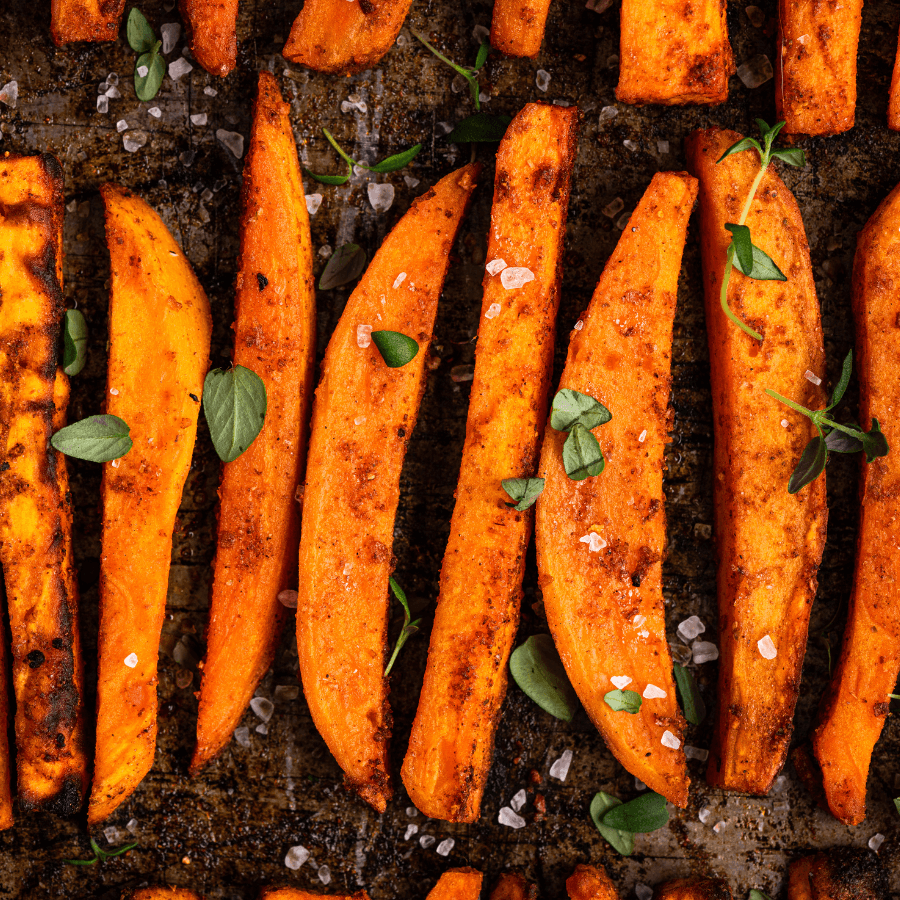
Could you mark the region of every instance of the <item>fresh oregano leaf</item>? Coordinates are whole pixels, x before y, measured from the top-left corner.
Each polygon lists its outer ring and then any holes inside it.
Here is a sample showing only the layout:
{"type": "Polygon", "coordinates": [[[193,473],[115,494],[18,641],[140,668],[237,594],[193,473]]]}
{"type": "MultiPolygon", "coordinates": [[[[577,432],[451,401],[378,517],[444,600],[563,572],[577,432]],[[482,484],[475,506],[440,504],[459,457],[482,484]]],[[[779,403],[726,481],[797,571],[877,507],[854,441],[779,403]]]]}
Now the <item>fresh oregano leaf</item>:
{"type": "Polygon", "coordinates": [[[794,494],[813,481],[823,472],[827,461],[827,451],[825,439],[820,436],[816,436],[809,442],[802,455],[788,482],[788,492],[794,494]]]}
{"type": "Polygon", "coordinates": [[[367,260],[365,251],[355,244],[347,243],[338,248],[329,259],[321,276],[318,286],[320,290],[329,290],[354,281],[361,275],[365,268],[367,260]]]}
{"type": "Polygon", "coordinates": [[[545,479],[536,477],[529,478],[512,478],[502,480],[501,484],[504,490],[512,499],[512,503],[507,502],[506,506],[513,508],[518,511],[524,511],[533,505],[544,488],[545,479]]]}
{"type": "Polygon", "coordinates": [[[734,266],[739,272],[755,280],[766,280],[787,281],[786,277],[770,257],[755,244],[751,244],[752,264],[748,272],[742,263],[735,254],[734,266]]]}
{"type": "Polygon", "coordinates": [[[694,725],[699,725],[706,716],[707,711],[695,679],[691,671],[677,664],[673,664],[673,672],[684,715],[688,722],[694,725]]]}
{"type": "Polygon", "coordinates": [[[391,368],[403,367],[415,358],[419,350],[419,345],[414,339],[399,332],[384,330],[371,332],[371,339],[379,351],[386,365],[391,368]]]}
{"type": "Polygon", "coordinates": [[[662,827],[668,822],[669,816],[665,799],[659,794],[652,792],[648,792],[627,803],[613,807],[604,814],[602,820],[603,824],[610,826],[619,830],[635,833],[649,833],[662,827]]]}
{"type": "Polygon", "coordinates": [[[349,165],[347,175],[319,175],[304,167],[303,171],[316,181],[323,184],[335,186],[344,184],[351,178],[352,170],[349,165]]]}
{"type": "Polygon", "coordinates": [[[86,363],[88,332],[85,319],[82,313],[78,309],[66,310],[63,326],[63,369],[66,374],[72,376],[79,374],[83,369],[86,363]]]}
{"type": "Polygon", "coordinates": [[[156,35],[143,13],[134,6],[129,13],[126,29],[126,35],[129,45],[136,53],[141,54],[150,52],[156,43],[156,35]]]}
{"type": "Polygon", "coordinates": [[[371,167],[359,164],[363,168],[376,173],[387,173],[399,170],[409,164],[422,150],[422,144],[418,143],[404,151],[386,158],[375,165],[371,167]]]}
{"type": "Polygon", "coordinates": [[[614,828],[604,823],[603,818],[610,809],[622,805],[622,801],[604,792],[599,792],[594,797],[590,805],[590,815],[596,827],[603,837],[623,856],[630,856],[634,851],[634,833],[614,828]]]}
{"type": "Polygon", "coordinates": [[[476,72],[482,68],[486,61],[491,50],[491,45],[489,41],[486,41],[481,44],[477,53],[474,68],[476,72]]]}
{"type": "Polygon", "coordinates": [[[613,690],[605,694],[604,700],[611,709],[616,712],[620,711],[624,711],[630,714],[635,714],[640,710],[642,703],[642,698],[637,692],[629,690],[613,690]]]}
{"type": "Polygon", "coordinates": [[[135,91],[139,99],[143,101],[149,101],[155,97],[161,86],[166,70],[165,62],[158,52],[162,42],[157,41],[155,46],[151,51],[140,56],[136,62],[134,79],[135,91]],[[148,70],[145,76],[139,75],[138,70],[145,66],[148,70]]]}
{"type": "Polygon", "coordinates": [[[601,474],[605,466],[605,460],[596,437],[580,423],[575,423],[564,444],[562,454],[564,467],[567,475],[571,480],[578,481],[601,474]]]}
{"type": "Polygon", "coordinates": [[[886,456],[889,452],[889,447],[885,436],[881,431],[877,419],[873,418],[873,424],[872,429],[868,432],[863,434],[862,441],[863,449],[866,454],[866,463],[872,463],[874,459],[886,456]]]}
{"type": "Polygon", "coordinates": [[[248,449],[263,428],[267,404],[266,390],[262,379],[252,370],[238,365],[226,370],[214,369],[208,372],[204,382],[202,405],[214,447],[219,457],[225,462],[232,462],[248,449]]]}
{"type": "Polygon", "coordinates": [[[832,430],[826,436],[825,441],[827,450],[840,453],[850,454],[859,452],[863,450],[863,444],[862,440],[839,430],[832,430]]]}
{"type": "Polygon", "coordinates": [[[550,634],[538,634],[530,637],[512,652],[509,665],[512,677],[525,694],[546,712],[566,722],[571,722],[579,705],[576,693],[569,680],[550,634]]]}
{"type": "Polygon", "coordinates": [[[833,408],[840,402],[844,395],[849,384],[852,372],[853,358],[852,348],[846,356],[843,362],[841,375],[832,395],[830,402],[827,408],[829,410],[833,408]]]}
{"type": "Polygon", "coordinates": [[[717,161],[717,165],[730,155],[750,149],[756,149],[762,155],[762,148],[756,140],[749,137],[745,137],[728,148],[717,161]]]}
{"type": "Polygon", "coordinates": [[[784,148],[771,151],[771,157],[776,158],[787,164],[797,167],[802,167],[806,165],[805,153],[801,148],[784,148]]]}
{"type": "Polygon", "coordinates": [[[749,900],[773,900],[770,896],[763,892],[756,889],[752,889],[749,894],[749,900]]]}
{"type": "Polygon", "coordinates": [[[70,457],[96,462],[107,462],[123,457],[133,446],[129,427],[120,417],[106,414],[87,418],[62,428],[51,437],[51,445],[58,451],[70,457]]]}
{"type": "Polygon", "coordinates": [[[411,622],[411,611],[405,593],[396,580],[391,576],[389,580],[390,589],[403,608],[404,612],[404,624],[398,637],[392,654],[385,668],[384,676],[388,675],[401,649],[409,638],[419,630],[420,619],[411,622]]]}
{"type": "Polygon", "coordinates": [[[447,138],[448,142],[458,144],[483,142],[488,143],[500,141],[504,136],[508,126],[511,121],[511,117],[504,115],[494,115],[484,112],[478,112],[464,119],[456,125],[447,138]]]}
{"type": "Polygon", "coordinates": [[[576,423],[590,430],[611,420],[612,415],[608,409],[592,397],[575,390],[566,388],[559,390],[553,399],[550,422],[551,427],[558,431],[570,432],[576,423]]]}
{"type": "Polygon", "coordinates": [[[725,223],[725,229],[732,233],[732,241],[735,251],[735,264],[739,271],[745,273],[753,269],[753,247],[750,230],[747,226],[730,223],[725,223]]]}

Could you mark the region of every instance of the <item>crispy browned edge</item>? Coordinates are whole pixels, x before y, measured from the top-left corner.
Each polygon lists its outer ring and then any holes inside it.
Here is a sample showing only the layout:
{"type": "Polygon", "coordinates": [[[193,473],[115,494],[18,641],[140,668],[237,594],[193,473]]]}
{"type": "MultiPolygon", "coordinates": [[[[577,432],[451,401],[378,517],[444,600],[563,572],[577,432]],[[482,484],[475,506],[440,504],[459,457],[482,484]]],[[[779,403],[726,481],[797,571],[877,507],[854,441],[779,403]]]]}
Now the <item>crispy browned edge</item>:
{"type": "Polygon", "coordinates": [[[733,900],[732,895],[725,880],[716,878],[694,877],[689,877],[668,882],[656,888],[654,894],[654,900],[733,900]]]}
{"type": "Polygon", "coordinates": [[[887,876],[884,866],[878,855],[868,849],[849,847],[837,847],[794,861],[790,867],[789,900],[805,900],[809,897],[813,900],[886,900],[889,888],[887,876]],[[810,893],[803,894],[807,887],[810,893]]]}

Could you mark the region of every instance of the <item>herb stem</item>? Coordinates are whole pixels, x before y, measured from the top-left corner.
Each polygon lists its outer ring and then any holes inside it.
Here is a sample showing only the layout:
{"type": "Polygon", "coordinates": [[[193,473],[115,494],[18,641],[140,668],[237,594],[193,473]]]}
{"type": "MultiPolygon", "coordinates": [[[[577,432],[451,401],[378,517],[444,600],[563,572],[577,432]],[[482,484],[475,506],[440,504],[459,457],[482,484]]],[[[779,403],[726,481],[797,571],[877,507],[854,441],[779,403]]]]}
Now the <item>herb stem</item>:
{"type": "Polygon", "coordinates": [[[415,29],[410,26],[410,30],[414,37],[439,59],[448,65],[465,78],[468,82],[474,100],[476,111],[480,111],[479,84],[473,70],[464,68],[455,63],[439,51],[421,34],[415,29]]]}
{"type": "Polygon", "coordinates": [[[761,166],[753,182],[738,224],[745,225],[756,193],[763,177],[767,169],[769,161],[766,154],[761,161],[761,166]]]}
{"type": "Polygon", "coordinates": [[[766,388],[765,393],[804,415],[811,416],[811,411],[778,393],[772,389],[766,388]]]}
{"type": "Polygon", "coordinates": [[[323,128],[323,133],[325,134],[326,138],[339,155],[350,167],[352,173],[352,169],[357,163],[344,152],[330,132],[327,129],[323,128]]]}

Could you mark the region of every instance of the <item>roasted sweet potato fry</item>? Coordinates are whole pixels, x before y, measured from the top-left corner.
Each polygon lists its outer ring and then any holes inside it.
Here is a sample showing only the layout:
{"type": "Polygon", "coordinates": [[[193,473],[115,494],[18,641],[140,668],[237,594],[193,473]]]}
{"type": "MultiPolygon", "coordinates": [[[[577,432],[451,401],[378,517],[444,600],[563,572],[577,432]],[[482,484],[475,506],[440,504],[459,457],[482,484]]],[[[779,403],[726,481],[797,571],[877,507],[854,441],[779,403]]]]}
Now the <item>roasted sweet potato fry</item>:
{"type": "Polygon", "coordinates": [[[287,42],[282,52],[285,58],[294,63],[322,72],[352,74],[375,66],[394,43],[406,17],[412,0],[307,0],[294,22],[287,42]]]}
{"type": "Polygon", "coordinates": [[[861,508],[855,577],[840,660],[820,710],[819,722],[813,737],[813,750],[821,768],[825,793],[830,811],[846,825],[858,825],[865,817],[866,785],[871,756],[889,711],[890,697],[900,671],[900,559],[896,550],[900,536],[900,433],[893,410],[900,409],[900,384],[896,378],[900,361],[900,337],[897,333],[897,312],[900,301],[900,268],[897,263],[900,246],[900,186],[883,201],[858,237],[853,274],[853,305],[856,324],[856,368],[860,382],[860,422],[868,429],[877,418],[892,452],[863,466],[860,490],[861,508]]]}
{"type": "Polygon", "coordinates": [[[791,862],[789,867],[788,900],[813,900],[810,876],[815,857],[809,856],[791,862]]]}
{"type": "Polygon", "coordinates": [[[886,874],[878,855],[869,850],[846,847],[841,847],[791,862],[787,900],[884,900],[889,892],[886,874]]]}
{"type": "Polygon", "coordinates": [[[577,109],[529,103],[512,121],[499,148],[487,260],[502,258],[512,267],[525,267],[535,279],[510,291],[502,285],[502,273],[486,274],[465,443],[423,688],[401,776],[412,800],[427,816],[451,821],[476,822],[490,766],[494,735],[506,690],[507,663],[518,626],[520,595],[533,514],[509,508],[501,480],[534,476],[551,375],[570,179],[576,149],[577,109]]]}
{"type": "Polygon", "coordinates": [[[694,132],[685,144],[690,168],[700,179],[701,237],[714,418],[714,492],[717,553],[720,658],[717,725],[706,777],[712,786],[764,795],[783,765],[789,747],[811,607],[816,592],[818,567],[824,546],[827,517],[824,476],[793,495],[786,490],[791,473],[816,431],[809,419],[765,395],[767,387],[813,410],[824,407],[824,390],[805,377],[806,371],[824,379],[823,337],[805,233],[797,204],[772,167],[764,174],[747,220],[755,244],[770,256],[787,276],[787,281],[753,280],[733,271],[728,290],[729,305],[739,318],[764,336],[762,344],[729,321],[720,306],[720,291],[730,236],[724,223],[735,221],[760,165],[756,152],[737,153],[716,164],[722,153],[742,136],[717,128],[694,132]],[[759,643],[769,636],[776,657],[767,660],[759,643]]]}
{"type": "Polygon", "coordinates": [[[657,888],[654,893],[654,900],[732,900],[732,895],[725,881],[721,879],[705,878],[686,878],[669,882],[657,888]]]}
{"type": "Polygon", "coordinates": [[[80,41],[112,41],[117,40],[120,22],[125,5],[125,0],[51,0],[51,36],[57,46],[80,41]]]}
{"type": "Polygon", "coordinates": [[[898,36],[898,45],[894,65],[890,87],[888,107],[888,127],[895,131],[900,131],[900,36],[898,36]]]}
{"type": "MultiPolygon", "coordinates": [[[[62,262],[63,172],[54,156],[0,157],[0,374],[0,547],[12,640],[12,675],[16,700],[15,723],[19,804],[26,809],[43,809],[67,815],[80,809],[86,787],[87,765],[83,744],[83,689],[78,621],[78,597],[71,548],[72,513],[65,458],[49,447],[50,436],[65,424],[69,380],[59,368],[64,301],[61,286],[62,262]]],[[[0,827],[12,824],[7,787],[0,796],[0,827]]],[[[4,767],[8,769],[8,747],[3,747],[4,767]]]]}
{"type": "Polygon", "coordinates": [[[99,823],[127,799],[153,764],[156,735],[158,649],[166,602],[173,530],[192,456],[204,379],[208,367],[211,326],[209,303],[190,265],[158,215],[144,201],[120,186],[106,183],[101,189],[106,211],[106,228],[111,260],[108,369],[106,411],[126,421],[134,446],[123,458],[104,465],[101,493],[102,525],[97,729],[94,774],[88,814],[89,824],[99,823]]]}
{"type": "Polygon", "coordinates": [[[566,887],[569,900],[619,900],[618,891],[603,869],[589,865],[579,864],[566,882],[566,887]]]}
{"type": "Polygon", "coordinates": [[[260,76],[249,150],[244,169],[241,257],[237,283],[234,363],[251,369],[266,383],[267,407],[264,429],[245,453],[223,467],[207,648],[200,698],[196,748],[191,767],[195,772],[227,743],[274,656],[287,611],[277,598],[295,573],[299,540],[299,512],[294,493],[302,479],[316,342],[312,250],[308,214],[289,114],[274,77],[265,71],[260,76]]]}
{"type": "Polygon", "coordinates": [[[9,691],[9,684],[7,674],[9,664],[5,645],[5,641],[0,641],[0,830],[5,830],[14,824],[13,812],[11,759],[8,736],[10,721],[10,713],[8,697],[9,691]]]}
{"type": "Polygon", "coordinates": [[[475,185],[479,167],[473,164],[450,174],[417,200],[386,238],[346,306],[327,348],[314,404],[300,542],[297,635],[302,683],[314,722],[345,774],[348,785],[381,813],[392,794],[386,761],[391,725],[387,680],[384,675],[389,604],[388,580],[392,567],[393,532],[402,464],[425,386],[425,364],[438,302],[455,236],[475,185]],[[370,330],[399,332],[419,342],[416,357],[400,368],[388,368],[369,334],[370,330]]]}
{"type": "Polygon", "coordinates": [[[615,94],[618,101],[639,105],[652,103],[670,105],[723,103],[728,97],[728,80],[735,70],[727,29],[725,0],[695,0],[689,3],[684,0],[623,0],[620,21],[620,75],[615,94]]]}
{"type": "Polygon", "coordinates": [[[536,886],[528,882],[524,877],[517,873],[504,873],[499,878],[490,896],[490,900],[537,900],[538,895],[536,886]]]}
{"type": "Polygon", "coordinates": [[[187,26],[190,39],[190,49],[195,59],[211,74],[224,77],[235,67],[237,56],[236,23],[239,5],[238,0],[180,0],[180,12],[187,26]]]}
{"type": "Polygon", "coordinates": [[[443,873],[435,886],[428,894],[427,900],[479,900],[483,876],[481,872],[472,868],[464,867],[448,870],[443,873]]]}
{"type": "Polygon", "coordinates": [[[203,900],[203,896],[188,889],[172,887],[148,887],[139,889],[126,891],[122,896],[122,900],[203,900]]]}
{"type": "Polygon", "coordinates": [[[541,47],[551,0],[495,0],[494,4],[490,38],[490,42],[493,48],[510,57],[537,57],[541,47]]]}
{"type": "Polygon", "coordinates": [[[849,130],[854,125],[856,100],[857,55],[863,0],[843,0],[839,2],[816,0],[779,0],[779,61],[776,65],[776,104],[779,118],[785,121],[784,133],[802,135],[833,135],[849,130]]]}
{"type": "Polygon", "coordinates": [[[612,421],[593,430],[608,464],[600,476],[571,481],[562,463],[566,434],[546,426],[539,473],[546,485],[537,502],[536,529],[538,570],[547,618],[560,656],[579,698],[610,749],[626,769],[678,806],[686,805],[688,781],[681,742],[684,722],[679,710],[666,635],[661,575],[666,543],[663,485],[664,450],[667,439],[672,327],[683,248],[697,189],[696,180],[684,173],[659,173],[653,178],[605,268],[579,330],[573,330],[560,388],[574,389],[599,401],[612,412],[612,421]],[[650,694],[636,714],[614,710],[604,699],[618,676],[631,678],[627,689],[650,694]]]}
{"type": "Polygon", "coordinates": [[[265,888],[260,895],[259,900],[321,900],[322,896],[326,896],[331,900],[369,900],[369,895],[364,891],[355,892],[350,895],[342,894],[338,895],[323,895],[295,888],[285,887],[287,888],[265,888]]]}

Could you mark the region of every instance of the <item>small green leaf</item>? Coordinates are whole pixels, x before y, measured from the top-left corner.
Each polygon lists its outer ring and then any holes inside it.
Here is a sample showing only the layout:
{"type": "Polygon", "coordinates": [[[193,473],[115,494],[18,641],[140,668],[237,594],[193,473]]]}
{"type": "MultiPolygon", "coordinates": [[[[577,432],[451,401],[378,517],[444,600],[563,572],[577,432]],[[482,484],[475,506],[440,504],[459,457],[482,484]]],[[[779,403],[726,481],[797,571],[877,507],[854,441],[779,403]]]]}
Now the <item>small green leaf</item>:
{"type": "Polygon", "coordinates": [[[762,148],[755,139],[747,137],[742,139],[728,148],[717,161],[717,164],[721,162],[727,157],[735,153],[741,152],[752,148],[755,149],[762,155],[762,148]]]}
{"type": "Polygon", "coordinates": [[[360,164],[362,168],[375,173],[386,173],[396,171],[408,165],[422,150],[422,144],[418,143],[404,151],[386,158],[375,165],[371,167],[360,164]]]}
{"type": "Polygon", "coordinates": [[[509,664],[511,675],[523,692],[540,707],[555,717],[570,723],[579,706],[579,702],[554,645],[552,638],[549,634],[538,634],[530,637],[512,652],[509,664]]]}
{"type": "Polygon", "coordinates": [[[365,269],[367,260],[365,251],[355,244],[349,243],[343,245],[333,253],[320,277],[319,290],[329,290],[346,284],[356,280],[365,269]]]}
{"type": "Polygon", "coordinates": [[[699,725],[706,716],[707,711],[695,679],[691,671],[677,664],[673,664],[673,671],[676,684],[679,694],[684,715],[688,722],[694,725],[699,725]]]}
{"type": "Polygon", "coordinates": [[[66,310],[63,326],[63,369],[66,374],[72,376],[79,374],[83,369],[86,363],[88,332],[85,319],[82,313],[78,309],[66,310]]]}
{"type": "Polygon", "coordinates": [[[825,441],[827,450],[831,452],[850,454],[859,452],[863,450],[863,443],[861,439],[864,434],[860,431],[860,438],[857,438],[838,430],[832,430],[826,436],[825,441]]]}
{"type": "Polygon", "coordinates": [[[132,50],[139,54],[144,54],[150,52],[156,42],[156,36],[147,19],[138,8],[132,7],[127,21],[126,32],[127,41],[132,50]]]}
{"type": "Polygon", "coordinates": [[[897,811],[898,815],[900,815],[900,797],[894,799],[894,803],[896,811],[897,811]]]}
{"type": "Polygon", "coordinates": [[[817,478],[824,470],[827,460],[827,451],[825,439],[820,436],[816,436],[809,442],[802,455],[788,482],[788,492],[794,495],[817,478]]]}
{"type": "Polygon", "coordinates": [[[603,837],[623,856],[630,856],[634,851],[634,833],[614,828],[603,823],[603,818],[610,809],[623,805],[620,800],[604,792],[599,792],[593,798],[590,807],[590,815],[596,827],[603,837]]]}
{"type": "Polygon", "coordinates": [[[486,41],[481,44],[477,53],[474,67],[474,71],[477,72],[482,68],[485,63],[492,48],[489,41],[486,41]]]}
{"type": "Polygon", "coordinates": [[[881,430],[877,419],[873,418],[873,424],[872,429],[868,432],[863,434],[862,441],[863,449],[866,454],[866,462],[871,464],[875,459],[888,455],[889,451],[889,447],[886,438],[881,430]]]}
{"type": "Polygon", "coordinates": [[[736,256],[734,260],[734,267],[742,274],[756,280],[766,280],[787,281],[786,277],[767,254],[755,245],[751,245],[752,255],[752,267],[748,274],[743,264],[736,256]]]}
{"type": "Polygon", "coordinates": [[[624,711],[630,714],[636,714],[640,710],[642,703],[642,698],[637,692],[629,690],[613,690],[605,694],[604,700],[611,709],[616,712],[620,711],[624,711]]]}
{"type": "Polygon", "coordinates": [[[833,408],[840,402],[844,395],[849,384],[852,372],[853,360],[853,352],[851,348],[843,362],[841,375],[832,395],[830,402],[827,408],[829,410],[833,408]]]}
{"type": "Polygon", "coordinates": [[[352,171],[352,167],[358,163],[351,157],[342,149],[333,136],[325,127],[322,131],[328,141],[352,171]]]}
{"type": "Polygon", "coordinates": [[[90,866],[95,864],[99,861],[102,862],[109,858],[113,858],[119,856],[136,847],[138,842],[133,842],[111,851],[105,851],[97,844],[94,838],[89,839],[90,846],[95,855],[92,859],[85,860],[65,859],[64,863],[76,866],[90,866]]]}
{"type": "Polygon", "coordinates": [[[524,511],[533,505],[544,488],[545,482],[544,478],[533,477],[529,478],[512,478],[502,480],[501,484],[504,490],[512,499],[514,503],[506,503],[506,506],[513,508],[517,511],[524,511]]]}
{"type": "Polygon", "coordinates": [[[155,97],[161,86],[166,70],[165,62],[158,52],[162,42],[157,42],[155,48],[139,57],[136,63],[134,81],[136,94],[141,101],[149,101],[155,97]],[[143,77],[138,74],[138,70],[145,66],[148,71],[143,77]]]}
{"type": "Polygon", "coordinates": [[[123,457],[133,446],[132,440],[129,436],[130,428],[120,417],[106,414],[87,418],[62,428],[51,437],[51,445],[58,451],[68,456],[95,462],[108,462],[123,457]]]}
{"type": "Polygon", "coordinates": [[[767,147],[771,147],[774,140],[785,125],[785,121],[776,122],[771,128],[763,119],[757,118],[755,121],[760,130],[763,140],[767,147]]]}
{"type": "Polygon", "coordinates": [[[459,144],[483,142],[488,143],[500,141],[504,136],[508,126],[511,121],[511,117],[504,115],[494,115],[484,112],[478,112],[464,119],[456,125],[446,139],[451,143],[459,144]]]}
{"type": "Polygon", "coordinates": [[[319,175],[304,167],[303,171],[316,181],[323,184],[336,186],[344,184],[351,178],[352,170],[348,165],[348,171],[346,175],[319,175]]]}
{"type": "Polygon", "coordinates": [[[413,338],[395,331],[382,330],[371,332],[372,340],[382,357],[386,365],[391,368],[399,368],[404,366],[415,358],[419,350],[419,345],[413,338]]]}
{"type": "Polygon", "coordinates": [[[806,165],[805,152],[799,148],[784,148],[771,151],[771,157],[776,158],[787,164],[797,167],[802,167],[806,165]]]}
{"type": "Polygon", "coordinates": [[[389,673],[400,651],[410,636],[417,632],[421,619],[411,622],[411,611],[405,593],[396,580],[391,576],[389,580],[389,586],[394,595],[400,602],[404,611],[404,624],[398,637],[393,651],[384,671],[385,678],[389,673]]]}
{"type": "Polygon", "coordinates": [[[652,792],[648,792],[627,803],[616,806],[606,812],[602,819],[603,824],[617,829],[634,833],[649,833],[662,827],[668,822],[669,816],[665,799],[659,794],[652,792]]]}
{"type": "Polygon", "coordinates": [[[592,397],[575,390],[566,388],[558,391],[553,400],[550,421],[551,427],[558,431],[570,432],[576,423],[590,430],[600,425],[606,424],[612,419],[612,415],[608,409],[592,397]]]}
{"type": "Polygon", "coordinates": [[[257,374],[248,368],[238,365],[226,370],[214,369],[208,372],[204,382],[202,405],[214,447],[219,457],[225,462],[232,462],[250,447],[263,428],[267,406],[266,386],[257,374]]]}
{"type": "Polygon", "coordinates": [[[601,474],[605,466],[605,460],[596,437],[580,423],[576,423],[572,428],[564,444],[562,454],[564,467],[567,475],[571,480],[578,481],[601,474]]]}
{"type": "Polygon", "coordinates": [[[735,251],[735,265],[742,274],[753,269],[753,246],[748,226],[726,223],[724,227],[728,231],[732,233],[732,241],[735,251]]]}
{"type": "Polygon", "coordinates": [[[751,889],[749,896],[749,900],[773,900],[765,893],[756,889],[751,889]]]}

